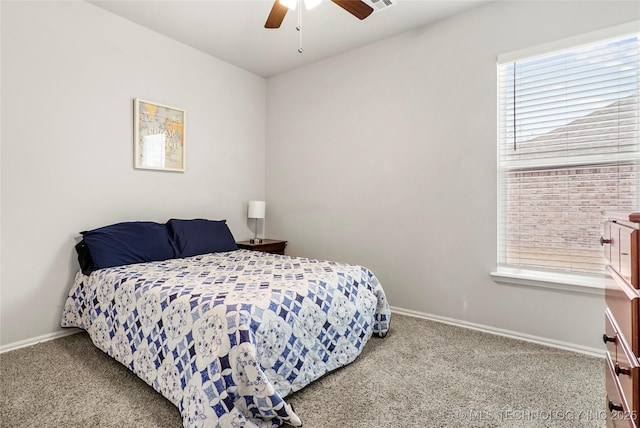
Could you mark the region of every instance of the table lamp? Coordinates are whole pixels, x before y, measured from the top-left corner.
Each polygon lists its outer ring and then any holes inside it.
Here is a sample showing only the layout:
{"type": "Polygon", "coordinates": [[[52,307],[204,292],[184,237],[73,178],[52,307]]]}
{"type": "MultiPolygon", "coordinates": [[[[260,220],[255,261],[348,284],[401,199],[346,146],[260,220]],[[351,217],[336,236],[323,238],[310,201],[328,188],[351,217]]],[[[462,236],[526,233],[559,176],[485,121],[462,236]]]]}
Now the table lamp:
{"type": "Polygon", "coordinates": [[[265,201],[250,201],[248,205],[248,218],[255,219],[255,233],[254,238],[250,240],[250,243],[261,243],[262,239],[257,237],[258,227],[258,219],[265,219],[265,209],[266,205],[265,201]]]}

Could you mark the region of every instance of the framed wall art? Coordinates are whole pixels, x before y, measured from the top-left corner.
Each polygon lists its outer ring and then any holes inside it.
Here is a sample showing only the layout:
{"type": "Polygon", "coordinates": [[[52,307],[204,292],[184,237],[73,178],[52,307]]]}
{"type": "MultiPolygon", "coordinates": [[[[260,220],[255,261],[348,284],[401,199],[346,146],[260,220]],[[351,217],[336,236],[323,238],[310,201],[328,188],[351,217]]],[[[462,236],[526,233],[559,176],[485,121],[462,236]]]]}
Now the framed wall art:
{"type": "Polygon", "coordinates": [[[185,124],[186,114],[185,110],[153,102],[135,98],[134,103],[134,169],[145,169],[184,172],[185,168],[185,151],[186,147],[185,130],[185,124]]]}

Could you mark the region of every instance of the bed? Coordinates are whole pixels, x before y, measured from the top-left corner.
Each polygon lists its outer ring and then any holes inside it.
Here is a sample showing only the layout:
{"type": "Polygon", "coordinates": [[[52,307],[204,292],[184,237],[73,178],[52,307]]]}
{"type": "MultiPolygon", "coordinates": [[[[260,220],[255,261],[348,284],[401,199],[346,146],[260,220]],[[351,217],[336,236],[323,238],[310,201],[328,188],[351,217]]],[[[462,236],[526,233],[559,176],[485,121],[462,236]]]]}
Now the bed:
{"type": "MultiPolygon", "coordinates": [[[[348,364],[356,358],[373,334],[384,337],[389,329],[390,312],[383,288],[373,273],[363,266],[235,249],[231,244],[223,251],[188,255],[169,232],[173,257],[135,263],[105,267],[94,267],[77,273],[63,309],[62,326],[83,328],[97,347],[124,365],[179,408],[185,427],[274,427],[283,425],[302,426],[302,421],[283,399],[331,371],[348,364]]],[[[90,237],[90,232],[83,232],[83,245],[90,237]]]]}

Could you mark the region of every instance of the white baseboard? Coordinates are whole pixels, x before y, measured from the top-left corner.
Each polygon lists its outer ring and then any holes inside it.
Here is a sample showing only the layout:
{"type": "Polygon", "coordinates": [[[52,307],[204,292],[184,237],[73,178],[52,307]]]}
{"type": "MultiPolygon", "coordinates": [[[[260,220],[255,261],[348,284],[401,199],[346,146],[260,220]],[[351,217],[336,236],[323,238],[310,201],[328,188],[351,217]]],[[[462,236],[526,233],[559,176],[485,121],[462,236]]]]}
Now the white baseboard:
{"type": "Polygon", "coordinates": [[[66,328],[64,330],[52,333],[47,334],[33,338],[27,339],[20,341],[0,346],[0,354],[22,348],[34,345],[41,342],[44,342],[82,332],[84,330],[76,328],[66,328]]]}
{"type": "Polygon", "coordinates": [[[429,314],[407,309],[391,306],[392,313],[430,320],[489,333],[502,336],[557,348],[576,352],[587,355],[601,358],[605,358],[605,350],[601,349],[583,346],[575,344],[522,333],[493,327],[445,317],[429,314]]]}

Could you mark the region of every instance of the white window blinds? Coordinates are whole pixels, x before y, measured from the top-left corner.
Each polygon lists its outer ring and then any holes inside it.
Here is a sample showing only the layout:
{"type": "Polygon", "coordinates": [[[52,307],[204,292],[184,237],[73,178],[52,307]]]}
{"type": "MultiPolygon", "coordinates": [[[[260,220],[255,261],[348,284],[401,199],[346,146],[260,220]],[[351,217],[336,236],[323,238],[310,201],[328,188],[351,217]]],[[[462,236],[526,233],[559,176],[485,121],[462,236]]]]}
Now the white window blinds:
{"type": "Polygon", "coordinates": [[[602,210],[634,211],[640,209],[639,83],[639,33],[544,55],[498,64],[498,157],[499,267],[551,270],[580,273],[601,273],[605,267],[599,242],[603,225],[602,210]]]}

